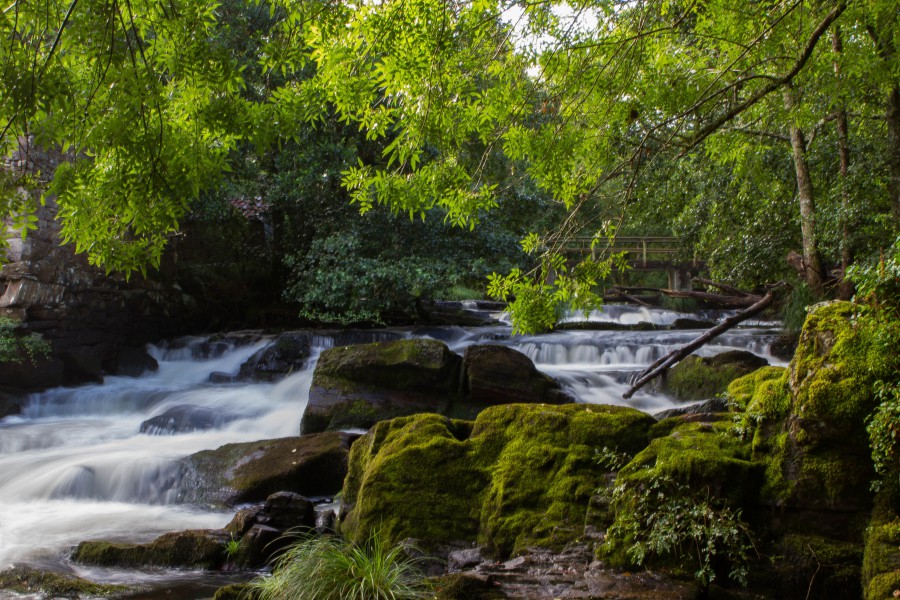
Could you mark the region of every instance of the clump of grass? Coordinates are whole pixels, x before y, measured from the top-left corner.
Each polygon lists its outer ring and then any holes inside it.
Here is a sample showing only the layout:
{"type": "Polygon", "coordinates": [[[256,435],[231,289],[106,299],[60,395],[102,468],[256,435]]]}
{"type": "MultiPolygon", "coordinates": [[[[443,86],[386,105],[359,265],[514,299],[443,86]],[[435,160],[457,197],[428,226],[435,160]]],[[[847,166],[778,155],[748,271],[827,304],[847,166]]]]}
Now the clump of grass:
{"type": "Polygon", "coordinates": [[[801,330],[806,319],[808,307],[813,304],[815,300],[811,292],[805,283],[800,283],[793,286],[781,306],[780,315],[783,323],[784,329],[791,333],[797,333],[801,330]]]}
{"type": "Polygon", "coordinates": [[[416,559],[410,557],[404,546],[390,546],[376,530],[364,544],[352,544],[337,536],[311,537],[300,541],[290,548],[279,558],[272,575],[258,579],[251,584],[261,600],[417,600],[430,597],[430,586],[418,567],[416,559]]]}
{"type": "Polygon", "coordinates": [[[442,294],[445,300],[455,301],[476,300],[483,300],[487,298],[483,290],[476,289],[463,286],[457,285],[449,288],[442,294]]]}

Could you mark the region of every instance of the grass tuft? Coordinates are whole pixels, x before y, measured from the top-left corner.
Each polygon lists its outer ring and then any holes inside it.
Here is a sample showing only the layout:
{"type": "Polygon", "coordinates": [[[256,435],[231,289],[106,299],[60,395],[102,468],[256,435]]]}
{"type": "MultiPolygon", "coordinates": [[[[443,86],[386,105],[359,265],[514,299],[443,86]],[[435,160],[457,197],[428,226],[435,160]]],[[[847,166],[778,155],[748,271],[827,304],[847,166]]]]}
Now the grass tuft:
{"type": "Polygon", "coordinates": [[[430,587],[418,567],[416,559],[410,558],[405,547],[388,545],[382,535],[375,530],[365,543],[357,545],[336,536],[310,537],[299,542],[287,550],[277,563],[273,575],[258,579],[251,584],[258,593],[259,600],[417,600],[430,597],[430,587]]]}

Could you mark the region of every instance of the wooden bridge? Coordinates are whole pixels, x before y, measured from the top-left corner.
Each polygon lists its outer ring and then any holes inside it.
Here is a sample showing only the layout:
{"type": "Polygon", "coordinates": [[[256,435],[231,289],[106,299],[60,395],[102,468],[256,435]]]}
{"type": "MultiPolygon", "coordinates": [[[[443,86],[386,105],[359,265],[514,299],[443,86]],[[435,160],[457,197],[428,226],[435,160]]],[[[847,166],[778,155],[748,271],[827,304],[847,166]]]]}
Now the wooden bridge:
{"type": "Polygon", "coordinates": [[[593,238],[589,236],[577,236],[572,238],[563,246],[562,253],[572,260],[580,260],[588,256],[597,258],[600,252],[620,253],[625,252],[629,266],[636,271],[665,271],[669,274],[669,289],[690,289],[692,275],[706,269],[705,262],[695,256],[690,260],[685,260],[679,238],[672,236],[617,236],[610,247],[603,239],[592,248],[593,238]]]}

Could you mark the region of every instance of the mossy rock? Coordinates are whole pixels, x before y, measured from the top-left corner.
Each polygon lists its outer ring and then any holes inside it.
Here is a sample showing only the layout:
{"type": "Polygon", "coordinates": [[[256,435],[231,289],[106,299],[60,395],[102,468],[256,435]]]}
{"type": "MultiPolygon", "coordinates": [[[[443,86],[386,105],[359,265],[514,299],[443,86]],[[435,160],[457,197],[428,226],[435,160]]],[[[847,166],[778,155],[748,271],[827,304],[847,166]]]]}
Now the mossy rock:
{"type": "Polygon", "coordinates": [[[229,538],[222,530],[188,530],[165,534],[146,544],[115,543],[104,541],[85,541],[80,543],[72,553],[72,561],[79,563],[98,566],[121,567],[133,567],[152,566],[176,568],[211,569],[219,567],[225,560],[225,546],[229,538]]]}
{"type": "Polygon", "coordinates": [[[864,595],[865,600],[882,600],[895,597],[894,592],[900,589],[900,509],[900,493],[895,489],[888,489],[881,492],[876,496],[870,524],[866,531],[862,574],[864,595]]]}
{"type": "Polygon", "coordinates": [[[16,566],[0,573],[0,590],[7,590],[31,596],[38,595],[50,598],[73,598],[121,597],[135,589],[124,586],[94,583],[71,574],[58,573],[22,566],[16,566]]]}
{"type": "Polygon", "coordinates": [[[182,460],[185,471],[181,486],[181,502],[220,507],[250,502],[260,502],[278,491],[291,491],[306,496],[333,495],[340,490],[347,471],[347,460],[352,436],[335,431],[320,434],[243,443],[228,444],[217,449],[198,452],[182,460]]]}
{"type": "Polygon", "coordinates": [[[369,428],[377,422],[400,416],[424,412],[443,412],[448,408],[458,389],[461,359],[442,342],[428,339],[412,339],[332,348],[322,352],[316,367],[301,427],[302,434],[346,428],[369,428]]]}
{"type": "Polygon", "coordinates": [[[879,379],[893,378],[896,374],[891,366],[893,362],[883,355],[879,345],[875,343],[874,325],[854,319],[856,306],[848,302],[833,302],[818,305],[811,309],[804,325],[796,352],[790,366],[790,384],[793,395],[791,413],[798,436],[798,443],[808,445],[828,441],[837,441],[844,445],[853,444],[867,446],[864,420],[878,404],[873,391],[873,383],[879,379]]]}
{"type": "Polygon", "coordinates": [[[466,398],[467,403],[490,405],[509,403],[545,403],[558,404],[572,401],[561,390],[560,384],[553,378],[537,370],[531,359],[521,352],[505,346],[490,344],[469,346],[464,353],[462,367],[462,391],[466,398]]]}
{"type": "Polygon", "coordinates": [[[752,461],[750,444],[730,431],[733,425],[730,421],[711,422],[682,422],[677,424],[668,435],[656,438],[627,465],[620,471],[617,483],[636,485],[663,477],[685,484],[696,490],[706,489],[710,495],[728,500],[732,506],[741,507],[754,506],[763,478],[762,466],[752,461]]]}
{"type": "Polygon", "coordinates": [[[680,400],[696,400],[714,398],[725,392],[729,384],[736,379],[768,365],[766,360],[748,351],[735,350],[726,352],[710,357],[688,356],[673,367],[666,373],[664,390],[680,400]]]}
{"type": "Polygon", "coordinates": [[[516,553],[529,546],[559,547],[583,534],[588,503],[603,479],[604,469],[596,465],[593,452],[603,445],[634,453],[647,444],[653,419],[644,413],[624,407],[585,405],[549,406],[514,404],[487,408],[473,423],[425,414],[380,423],[353,445],[342,501],[342,532],[353,540],[362,541],[376,528],[395,541],[412,538],[431,544],[455,541],[478,542],[500,557],[516,553]]]}

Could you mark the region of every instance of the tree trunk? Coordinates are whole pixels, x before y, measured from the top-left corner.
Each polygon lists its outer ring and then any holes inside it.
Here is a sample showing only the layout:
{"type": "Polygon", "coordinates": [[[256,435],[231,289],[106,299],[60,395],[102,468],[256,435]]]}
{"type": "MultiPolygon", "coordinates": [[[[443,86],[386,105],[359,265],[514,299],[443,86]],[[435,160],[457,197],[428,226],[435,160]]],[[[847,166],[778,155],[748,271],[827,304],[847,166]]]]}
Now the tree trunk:
{"type": "Polygon", "coordinates": [[[900,225],[900,86],[894,86],[888,95],[886,115],[887,125],[888,156],[889,168],[888,191],[891,202],[891,212],[896,225],[900,225]]]}
{"type": "MultiPolygon", "coordinates": [[[[804,263],[804,273],[807,284],[814,296],[821,296],[823,292],[823,278],[816,237],[815,219],[816,213],[812,181],[806,156],[806,144],[803,132],[792,117],[790,127],[790,134],[797,184],[801,223],[802,244],[804,263]]],[[[792,90],[789,86],[784,93],[785,108],[790,112],[794,107],[795,101],[792,90]]]]}
{"type": "MultiPolygon", "coordinates": [[[[851,205],[848,180],[850,158],[848,121],[845,103],[842,98],[836,120],[836,127],[838,135],[838,142],[840,173],[841,203],[841,261],[842,269],[841,278],[838,288],[838,298],[846,300],[852,298],[854,291],[854,285],[846,279],[846,274],[853,259],[850,238],[850,223],[851,205]]],[[[840,29],[837,25],[832,33],[832,42],[833,50],[837,57],[842,51],[842,45],[840,29]]],[[[833,62],[835,75],[839,85],[842,85],[840,65],[837,59],[833,62]]]]}

